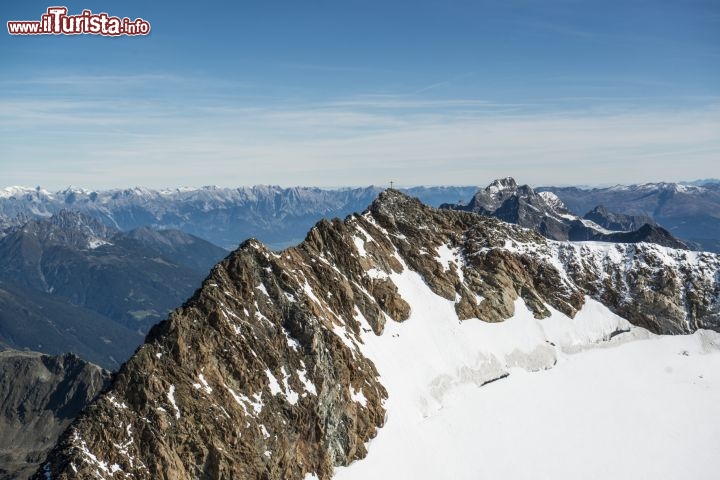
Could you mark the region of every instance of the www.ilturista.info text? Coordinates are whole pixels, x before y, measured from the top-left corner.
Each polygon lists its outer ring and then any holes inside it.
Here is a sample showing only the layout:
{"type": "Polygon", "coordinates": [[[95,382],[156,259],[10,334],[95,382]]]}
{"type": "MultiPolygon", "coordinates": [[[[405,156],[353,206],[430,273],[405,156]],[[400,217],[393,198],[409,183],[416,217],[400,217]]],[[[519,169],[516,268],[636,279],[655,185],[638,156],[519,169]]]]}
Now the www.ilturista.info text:
{"type": "Polygon", "coordinates": [[[84,10],[80,15],[67,15],[67,7],[51,7],[47,9],[47,13],[42,15],[40,21],[7,21],[8,31],[11,35],[74,34],[89,34],[115,36],[124,35],[147,35],[150,31],[150,23],[140,18],[133,20],[111,16],[106,13],[94,14],[89,10],[84,10]]]}

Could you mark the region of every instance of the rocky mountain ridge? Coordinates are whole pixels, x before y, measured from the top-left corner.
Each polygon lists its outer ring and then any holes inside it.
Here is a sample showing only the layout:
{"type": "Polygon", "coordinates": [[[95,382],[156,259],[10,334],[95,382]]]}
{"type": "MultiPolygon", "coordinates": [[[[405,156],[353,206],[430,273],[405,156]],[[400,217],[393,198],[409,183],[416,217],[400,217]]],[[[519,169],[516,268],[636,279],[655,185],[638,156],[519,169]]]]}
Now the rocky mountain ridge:
{"type": "MultiPolygon", "coordinates": [[[[530,230],[471,213],[431,208],[394,190],[387,190],[362,214],[316,224],[300,245],[277,253],[251,239],[215,267],[196,294],[149,333],[146,342],[118,373],[111,387],[70,426],[34,479],[104,478],[169,479],[200,478],[328,479],[334,468],[365,456],[368,442],[384,424],[388,397],[377,363],[376,339],[384,339],[386,353],[405,325],[402,335],[423,335],[419,315],[426,315],[425,323],[447,325],[449,329],[472,328],[502,322],[526,308],[536,329],[544,318],[559,318],[568,325],[590,305],[612,310],[636,325],[660,333],[688,333],[700,328],[720,329],[720,256],[647,244],[572,243],[551,241],[530,230]],[[422,299],[432,299],[444,309],[424,311],[422,299]]],[[[478,351],[470,352],[479,363],[454,365],[454,377],[436,377],[431,386],[426,408],[432,408],[448,382],[471,381],[479,385],[507,376],[511,367],[534,369],[551,368],[561,348],[582,348],[583,342],[598,342],[638,329],[618,317],[594,337],[581,340],[541,336],[526,349],[510,344],[506,352],[477,359],[478,351]]]]}

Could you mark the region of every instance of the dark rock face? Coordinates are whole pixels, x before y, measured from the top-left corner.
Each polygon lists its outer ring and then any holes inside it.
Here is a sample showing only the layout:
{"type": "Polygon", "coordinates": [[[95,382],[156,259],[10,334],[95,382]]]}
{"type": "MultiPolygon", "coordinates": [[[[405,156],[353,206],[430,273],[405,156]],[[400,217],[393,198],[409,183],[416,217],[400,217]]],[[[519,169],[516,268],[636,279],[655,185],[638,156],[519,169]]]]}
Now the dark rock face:
{"type": "Polygon", "coordinates": [[[653,226],[657,225],[648,215],[629,215],[611,212],[607,210],[604,206],[600,205],[594,208],[583,216],[584,219],[590,220],[604,228],[610,230],[627,232],[639,229],[646,224],[653,226]]]}
{"type": "Polygon", "coordinates": [[[71,355],[53,357],[32,352],[21,352],[9,350],[0,352],[0,438],[0,479],[26,478],[34,472],[62,432],[87,404],[95,398],[110,381],[110,373],[71,355]]]}
{"type": "Polygon", "coordinates": [[[106,226],[90,217],[73,212],[62,211],[49,219],[31,220],[0,240],[0,296],[0,304],[6,307],[0,315],[0,341],[14,348],[36,350],[56,355],[69,349],[105,367],[117,368],[141,342],[148,329],[193,292],[213,265],[228,253],[199,238],[176,231],[155,231],[145,228],[126,233],[106,226]],[[51,305],[65,303],[56,308],[51,305]]]}
{"type": "Polygon", "coordinates": [[[621,243],[635,243],[646,242],[673,248],[678,249],[688,249],[687,245],[674,237],[664,228],[646,223],[638,229],[630,232],[618,232],[604,235],[602,241],[621,243]]]}
{"type": "MultiPolygon", "coordinates": [[[[614,232],[596,223],[590,217],[581,218],[571,213],[559,198],[550,191],[537,192],[527,185],[518,186],[513,178],[497,179],[483,190],[478,191],[467,205],[442,204],[440,208],[468,211],[501,219],[506,222],[533,229],[547,238],[562,241],[596,241],[622,243],[650,242],[669,247],[685,249],[687,245],[673,237],[670,233],[651,222],[641,224],[633,229],[622,228],[614,232]]],[[[606,223],[618,226],[631,225],[635,222],[642,221],[643,216],[629,217],[612,214],[601,207],[597,207],[589,215],[606,223]]]]}
{"type": "Polygon", "coordinates": [[[384,423],[386,391],[374,365],[363,353],[361,334],[382,335],[388,322],[410,322],[411,300],[401,296],[393,279],[407,270],[418,273],[433,292],[453,303],[459,320],[501,322],[514,314],[514,302],[521,297],[537,318],[548,317],[551,307],[574,317],[589,295],[639,325],[664,333],[688,332],[700,327],[720,328],[720,257],[647,244],[636,245],[553,242],[533,231],[473,213],[433,209],[394,190],[387,190],[361,215],[318,223],[299,246],[275,253],[251,239],[214,268],[197,293],[149,333],[146,342],[118,373],[111,387],[69,427],[34,478],[179,479],[303,479],[309,472],[328,480],[334,467],[366,456],[366,443],[384,423]]]}

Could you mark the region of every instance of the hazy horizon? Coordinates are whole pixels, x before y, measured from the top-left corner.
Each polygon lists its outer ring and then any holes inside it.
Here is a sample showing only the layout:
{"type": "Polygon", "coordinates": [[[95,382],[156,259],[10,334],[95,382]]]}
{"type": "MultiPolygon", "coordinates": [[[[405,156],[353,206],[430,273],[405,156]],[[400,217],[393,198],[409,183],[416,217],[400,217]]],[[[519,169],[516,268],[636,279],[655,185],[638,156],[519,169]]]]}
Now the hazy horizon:
{"type": "MultiPolygon", "coordinates": [[[[284,189],[301,188],[328,190],[360,189],[367,188],[390,188],[390,182],[383,183],[353,185],[332,185],[324,186],[305,184],[250,184],[228,185],[178,185],[174,186],[162,185],[157,186],[141,185],[128,185],[105,187],[96,187],[81,185],[69,185],[52,187],[41,185],[0,185],[0,192],[15,188],[34,190],[38,189],[52,193],[60,193],[66,190],[75,190],[91,192],[135,189],[161,191],[195,190],[216,188],[221,189],[232,189],[262,187],[276,187],[284,189]]],[[[561,188],[568,187],[574,187],[582,189],[600,189],[618,186],[627,186],[664,183],[671,184],[692,185],[699,182],[720,183],[720,178],[707,178],[688,180],[628,183],[600,184],[563,184],[559,183],[551,184],[532,184],[513,177],[519,185],[528,185],[534,188],[557,187],[561,188]]],[[[474,187],[483,188],[489,185],[494,179],[490,179],[484,182],[449,184],[410,184],[404,185],[393,182],[393,187],[397,189],[428,188],[465,188],[474,187]]]]}

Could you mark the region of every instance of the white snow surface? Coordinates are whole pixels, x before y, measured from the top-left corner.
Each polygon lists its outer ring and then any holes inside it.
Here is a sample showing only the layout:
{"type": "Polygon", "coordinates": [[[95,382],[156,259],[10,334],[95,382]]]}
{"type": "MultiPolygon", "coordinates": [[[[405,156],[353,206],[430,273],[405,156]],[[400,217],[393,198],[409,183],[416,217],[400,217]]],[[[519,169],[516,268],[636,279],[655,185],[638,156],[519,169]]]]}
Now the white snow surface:
{"type": "Polygon", "coordinates": [[[458,248],[452,248],[445,243],[436,249],[438,255],[435,258],[443,267],[445,271],[449,270],[451,264],[455,264],[456,268],[456,271],[461,282],[464,282],[464,274],[462,268],[463,263],[461,254],[458,248]]]}
{"type": "Polygon", "coordinates": [[[261,283],[255,288],[261,291],[266,297],[270,297],[269,296],[268,292],[264,284],[261,283]]]}
{"type": "Polygon", "coordinates": [[[175,400],[174,394],[175,390],[175,386],[171,385],[168,390],[167,397],[169,401],[173,407],[175,411],[175,416],[178,420],[181,416],[180,411],[175,400]]]}
{"type": "Polygon", "coordinates": [[[269,369],[266,369],[265,372],[269,382],[269,387],[272,395],[276,395],[282,393],[282,390],[279,383],[277,379],[269,369]]]}
{"type": "Polygon", "coordinates": [[[355,316],[370,333],[363,333],[361,351],[374,362],[389,393],[386,424],[368,445],[368,457],[336,470],[335,479],[350,480],[373,478],[416,479],[600,479],[613,478],[694,479],[717,478],[718,468],[714,446],[720,442],[720,334],[702,330],[691,336],[658,337],[632,325],[589,297],[574,320],[553,309],[550,319],[536,320],[521,299],[516,302],[516,314],[505,322],[493,324],[475,320],[458,321],[452,302],[433,294],[419,275],[406,267],[403,273],[389,274],[402,296],[412,307],[411,317],[403,323],[388,321],[383,335],[375,336],[358,310],[355,316]]]}
{"type": "Polygon", "coordinates": [[[312,395],[317,395],[317,391],[315,386],[307,377],[307,372],[304,367],[304,363],[302,363],[303,369],[297,371],[300,381],[305,388],[306,392],[312,395]]]}
{"type": "Polygon", "coordinates": [[[362,239],[356,236],[357,237],[353,237],[353,240],[357,250],[360,256],[363,257],[367,256],[367,253],[364,246],[365,242],[366,241],[362,239]]]}
{"type": "Polygon", "coordinates": [[[562,201],[555,193],[548,191],[538,192],[539,196],[544,199],[546,203],[556,210],[567,210],[566,205],[562,201]]]}
{"type": "Polygon", "coordinates": [[[113,244],[105,240],[98,238],[93,238],[88,241],[88,248],[92,250],[99,248],[100,246],[107,245],[111,245],[113,244]]]}
{"type": "Polygon", "coordinates": [[[204,389],[207,394],[211,394],[213,390],[209,385],[203,374],[202,373],[198,375],[198,377],[201,383],[196,383],[193,385],[196,389],[200,389],[200,388],[204,389]]]}
{"type": "Polygon", "coordinates": [[[367,404],[367,400],[362,390],[363,389],[355,390],[351,385],[350,390],[351,399],[355,402],[361,404],[364,408],[367,404]]]}
{"type": "Polygon", "coordinates": [[[615,231],[609,230],[596,223],[593,221],[579,217],[576,218],[581,221],[586,227],[593,229],[599,232],[604,234],[608,234],[617,233],[617,231],[615,231]]]}

